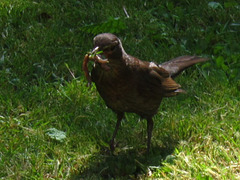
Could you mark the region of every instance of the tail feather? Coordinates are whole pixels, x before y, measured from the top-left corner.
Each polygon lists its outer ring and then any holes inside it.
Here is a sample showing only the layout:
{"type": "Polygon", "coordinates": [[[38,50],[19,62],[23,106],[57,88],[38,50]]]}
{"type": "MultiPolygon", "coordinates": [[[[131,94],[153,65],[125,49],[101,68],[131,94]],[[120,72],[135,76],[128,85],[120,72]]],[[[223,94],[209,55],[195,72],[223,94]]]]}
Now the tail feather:
{"type": "Polygon", "coordinates": [[[169,61],[163,63],[159,65],[161,67],[168,71],[171,77],[173,78],[180,74],[182,71],[195,64],[200,62],[204,62],[208,60],[209,59],[205,58],[194,56],[182,56],[175,58],[169,61]]]}

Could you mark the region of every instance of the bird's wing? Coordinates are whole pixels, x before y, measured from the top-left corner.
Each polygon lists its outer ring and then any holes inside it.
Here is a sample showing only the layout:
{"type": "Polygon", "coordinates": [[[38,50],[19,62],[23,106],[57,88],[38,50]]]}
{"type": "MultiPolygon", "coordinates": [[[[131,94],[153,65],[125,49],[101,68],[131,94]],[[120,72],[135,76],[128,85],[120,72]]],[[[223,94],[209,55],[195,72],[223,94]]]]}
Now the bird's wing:
{"type": "MultiPolygon", "coordinates": [[[[142,88],[147,88],[151,89],[151,91],[157,95],[157,94],[161,94],[163,96],[173,96],[180,92],[181,91],[176,91],[180,89],[180,85],[175,82],[170,76],[169,72],[160,66],[152,62],[140,61],[139,65],[139,69],[141,69],[141,79],[139,79],[142,88]]],[[[140,73],[139,76],[140,78],[140,73]]]]}

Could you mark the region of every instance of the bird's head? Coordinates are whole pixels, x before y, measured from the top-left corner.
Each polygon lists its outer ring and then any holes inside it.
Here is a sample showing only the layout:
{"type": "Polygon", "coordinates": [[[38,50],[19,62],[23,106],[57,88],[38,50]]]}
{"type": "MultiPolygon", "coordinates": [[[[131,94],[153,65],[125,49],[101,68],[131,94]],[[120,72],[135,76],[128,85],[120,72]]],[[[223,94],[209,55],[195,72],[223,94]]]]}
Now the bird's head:
{"type": "Polygon", "coordinates": [[[121,42],[119,38],[113,34],[109,33],[102,33],[104,34],[100,34],[94,37],[93,42],[94,46],[94,50],[92,51],[102,51],[102,54],[108,59],[117,59],[122,58],[122,57],[125,52],[122,46],[121,42]]]}

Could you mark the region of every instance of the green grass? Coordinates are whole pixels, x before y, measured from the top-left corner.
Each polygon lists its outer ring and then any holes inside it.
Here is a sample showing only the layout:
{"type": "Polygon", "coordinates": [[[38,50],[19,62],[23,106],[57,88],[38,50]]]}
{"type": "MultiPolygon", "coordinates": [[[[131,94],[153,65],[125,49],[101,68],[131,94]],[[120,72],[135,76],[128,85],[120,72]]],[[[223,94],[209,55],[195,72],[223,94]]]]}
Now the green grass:
{"type": "Polygon", "coordinates": [[[240,179],[240,71],[240,32],[240,14],[238,1],[218,1],[219,3],[207,1],[145,1],[82,1],[72,0],[66,1],[60,0],[56,1],[2,0],[0,4],[0,25],[1,29],[0,48],[0,179],[7,179],[125,179],[144,178],[169,179],[240,179]],[[95,35],[102,32],[113,32],[123,40],[123,45],[128,53],[145,60],[152,60],[159,63],[184,54],[193,54],[210,57],[210,61],[203,65],[198,65],[188,70],[176,79],[188,93],[177,97],[164,99],[158,113],[154,118],[155,125],[152,142],[152,149],[149,155],[145,154],[146,146],[146,121],[133,114],[127,114],[116,139],[118,144],[114,156],[109,153],[108,144],[115,126],[116,115],[107,108],[97,92],[94,86],[90,89],[86,87],[87,83],[81,70],[83,55],[92,48],[92,40],[95,35]],[[123,10],[124,5],[130,17],[126,17],[123,10]],[[50,134],[51,128],[59,130],[50,134]]]}

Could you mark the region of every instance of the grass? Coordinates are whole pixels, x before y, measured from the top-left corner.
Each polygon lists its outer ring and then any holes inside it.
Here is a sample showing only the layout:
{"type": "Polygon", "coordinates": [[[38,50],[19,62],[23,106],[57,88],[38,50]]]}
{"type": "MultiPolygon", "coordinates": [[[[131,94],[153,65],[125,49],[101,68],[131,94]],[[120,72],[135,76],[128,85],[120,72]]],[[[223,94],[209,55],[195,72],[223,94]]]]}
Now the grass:
{"type": "Polygon", "coordinates": [[[237,1],[212,2],[208,1],[153,2],[78,1],[74,0],[66,1],[46,1],[2,0],[0,4],[0,23],[1,29],[0,52],[0,179],[132,179],[136,178],[143,179],[147,178],[166,179],[240,179],[240,141],[239,125],[240,115],[240,82],[239,43],[240,39],[239,28],[239,5],[237,1]],[[108,152],[108,143],[112,135],[116,120],[115,114],[108,110],[103,101],[99,96],[94,86],[90,89],[86,87],[86,81],[81,70],[83,55],[92,48],[92,38],[97,34],[102,32],[111,32],[116,34],[123,40],[123,45],[128,53],[145,60],[152,60],[159,63],[171,58],[186,54],[194,54],[211,57],[211,61],[203,65],[198,65],[186,71],[177,80],[188,93],[177,97],[164,99],[158,113],[154,118],[155,125],[154,129],[151,154],[146,155],[146,121],[131,113],[127,115],[117,136],[118,145],[114,156],[108,152]],[[126,9],[130,18],[124,14],[123,5],[126,9]]]}

